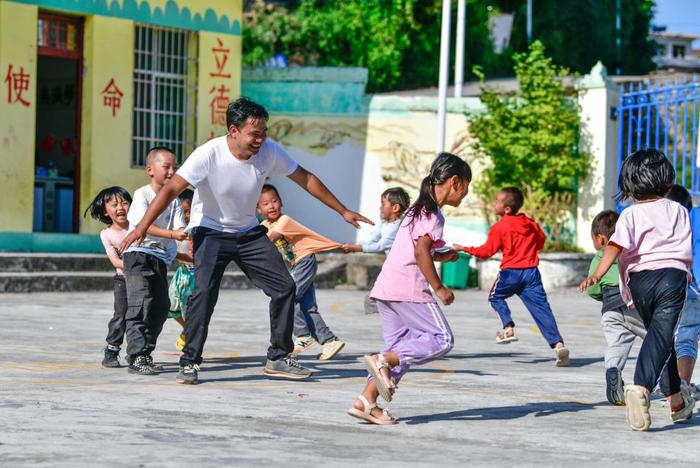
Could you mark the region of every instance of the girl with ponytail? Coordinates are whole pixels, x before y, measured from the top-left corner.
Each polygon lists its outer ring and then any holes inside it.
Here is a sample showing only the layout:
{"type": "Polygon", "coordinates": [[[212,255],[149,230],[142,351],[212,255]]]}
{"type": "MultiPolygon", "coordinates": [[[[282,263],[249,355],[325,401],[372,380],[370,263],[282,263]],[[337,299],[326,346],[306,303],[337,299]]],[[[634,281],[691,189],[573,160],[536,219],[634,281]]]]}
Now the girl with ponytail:
{"type": "Polygon", "coordinates": [[[434,261],[448,262],[457,260],[457,252],[446,247],[442,238],[444,218],[440,210],[443,205],[458,206],[467,194],[472,175],[469,165],[460,158],[450,153],[440,153],[432,164],[428,175],[423,179],[417,200],[409,209],[397,232],[396,239],[369,297],[376,300],[386,346],[381,353],[363,356],[363,360],[369,372],[368,383],[347,413],[352,416],[377,425],[395,424],[396,420],[387,409],[378,408],[376,402],[379,394],[387,401],[391,401],[400,379],[412,365],[423,364],[440,358],[451,350],[454,342],[452,333],[446,319],[431,292],[431,287],[442,303],[447,306],[454,301],[454,293],[441,282],[434,265],[434,261]]]}

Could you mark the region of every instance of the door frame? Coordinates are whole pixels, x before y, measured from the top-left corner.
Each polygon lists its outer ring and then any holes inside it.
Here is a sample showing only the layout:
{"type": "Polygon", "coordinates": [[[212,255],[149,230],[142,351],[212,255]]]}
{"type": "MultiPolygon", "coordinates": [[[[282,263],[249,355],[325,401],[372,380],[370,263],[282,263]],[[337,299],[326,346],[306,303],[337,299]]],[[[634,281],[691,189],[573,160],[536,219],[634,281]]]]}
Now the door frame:
{"type": "Polygon", "coordinates": [[[37,55],[64,58],[74,60],[77,68],[76,79],[75,108],[76,150],[73,168],[74,172],[73,191],[73,214],[72,225],[73,233],[79,233],[80,228],[81,172],[81,149],[82,143],[81,139],[83,74],[83,47],[84,17],[66,15],[40,11],[39,19],[51,21],[58,21],[76,27],[76,46],[74,50],[63,49],[56,47],[37,45],[37,55]]]}

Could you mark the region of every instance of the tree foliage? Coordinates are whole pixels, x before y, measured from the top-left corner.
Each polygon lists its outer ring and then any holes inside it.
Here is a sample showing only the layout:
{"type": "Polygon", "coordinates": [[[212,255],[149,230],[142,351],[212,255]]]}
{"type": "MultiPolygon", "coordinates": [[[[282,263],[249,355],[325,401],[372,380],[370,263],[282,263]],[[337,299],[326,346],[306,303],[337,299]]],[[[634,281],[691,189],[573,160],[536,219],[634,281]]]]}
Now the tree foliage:
{"type": "Polygon", "coordinates": [[[548,200],[555,200],[562,205],[554,214],[547,210],[547,219],[542,219],[549,231],[561,232],[560,226],[554,224],[566,222],[574,204],[578,180],[586,175],[591,159],[589,154],[581,151],[579,146],[580,130],[579,108],[576,99],[569,95],[560,78],[570,73],[567,69],[554,65],[551,58],[547,57],[543,44],[536,40],[526,53],[514,54],[514,70],[520,89],[505,96],[482,85],[481,99],[487,108],[486,112],[469,116],[469,129],[475,139],[474,148],[479,154],[488,158],[489,164],[475,184],[475,188],[485,207],[490,206],[498,190],[505,186],[517,186],[529,193],[526,209],[531,211],[546,207],[537,206],[548,200]],[[561,204],[561,200],[569,200],[570,205],[561,204]]]}
{"type": "MultiPolygon", "coordinates": [[[[441,11],[442,0],[301,0],[270,2],[256,0],[246,8],[244,16],[243,42],[244,64],[255,65],[266,60],[276,53],[285,53],[290,62],[301,65],[338,66],[363,66],[369,69],[368,91],[374,92],[435,86],[438,79],[441,11]]],[[[581,73],[588,72],[596,61],[600,60],[613,72],[619,67],[623,74],[641,74],[652,69],[653,44],[647,37],[655,3],[651,0],[621,0],[621,44],[618,52],[615,26],[616,0],[533,0],[533,37],[543,43],[556,63],[581,73]]],[[[527,51],[526,24],[526,2],[522,0],[467,0],[466,76],[471,77],[470,69],[477,63],[489,77],[512,76],[513,53],[527,51]],[[489,16],[500,13],[514,13],[514,21],[510,44],[501,54],[495,54],[490,37],[489,16]]],[[[454,0],[452,25],[454,38],[456,4],[454,0]]]]}

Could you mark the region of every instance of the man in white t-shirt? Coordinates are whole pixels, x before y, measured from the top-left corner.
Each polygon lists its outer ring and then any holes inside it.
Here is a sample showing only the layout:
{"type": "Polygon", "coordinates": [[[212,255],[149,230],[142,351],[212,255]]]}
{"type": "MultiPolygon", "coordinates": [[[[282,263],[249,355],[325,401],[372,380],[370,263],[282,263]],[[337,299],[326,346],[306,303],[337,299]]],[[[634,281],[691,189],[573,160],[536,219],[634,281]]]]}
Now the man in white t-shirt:
{"type": "Polygon", "coordinates": [[[217,299],[222,276],[227,265],[233,260],[249,278],[270,297],[271,338],[264,373],[269,376],[297,379],[310,377],[310,371],[299,365],[294,355],[292,338],[295,286],[279,253],[266,235],[266,229],[258,224],[256,206],[265,179],[278,175],[285,175],[325,204],[336,211],[349,223],[359,228],[358,222],[373,223],[366,218],[346,208],[317,177],[298,165],[278,143],[267,139],[268,112],[262,106],[244,97],[229,103],[227,111],[228,134],[211,140],[196,149],[151,204],[141,223],[123,240],[122,249],[142,241],[148,227],[180,192],[190,185],[196,188],[188,229],[193,235],[195,264],[195,289],[190,299],[185,327],[186,344],[180,362],[181,369],[176,379],[177,383],[196,384],[209,324],[217,299]]]}

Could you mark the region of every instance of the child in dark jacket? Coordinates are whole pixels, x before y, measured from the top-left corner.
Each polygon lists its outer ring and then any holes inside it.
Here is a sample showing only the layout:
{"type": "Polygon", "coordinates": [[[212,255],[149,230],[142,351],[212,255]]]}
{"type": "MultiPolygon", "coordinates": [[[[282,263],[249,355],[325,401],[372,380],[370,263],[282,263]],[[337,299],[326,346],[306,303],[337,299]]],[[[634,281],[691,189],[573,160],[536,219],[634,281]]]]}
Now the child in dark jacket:
{"type": "Polygon", "coordinates": [[[505,187],[498,193],[494,206],[494,213],[502,218],[491,227],[486,243],[479,247],[465,247],[454,243],[455,250],[461,250],[479,258],[488,258],[502,250],[501,269],[489,295],[489,302],[499,315],[503,326],[502,330],[497,333],[496,342],[503,345],[517,340],[514,331],[515,326],[506,300],[515,294],[519,296],[532,316],[544,338],[555,352],[556,366],[563,367],[570,365],[569,351],[565,346],[546,296],[538,267],[539,262],[538,253],[544,245],[545,234],[537,223],[524,214],[518,213],[524,202],[524,196],[521,190],[515,187],[505,187]]]}

